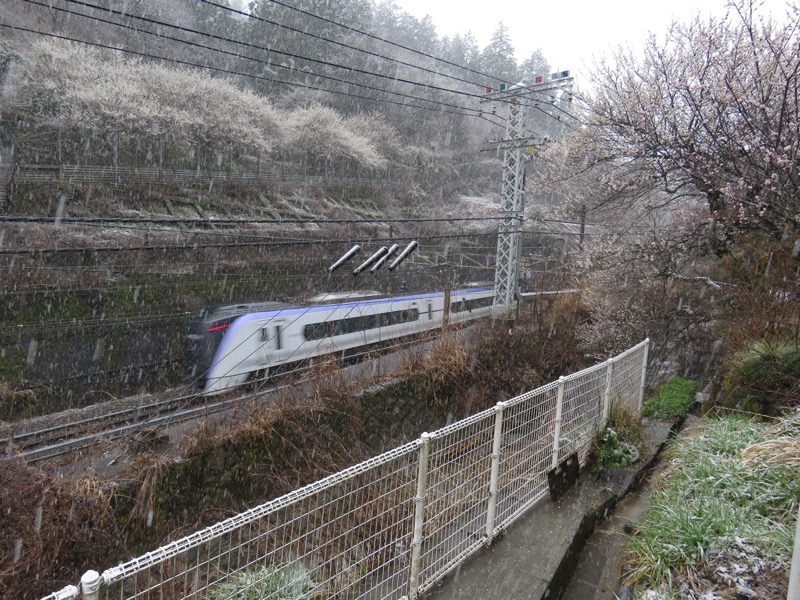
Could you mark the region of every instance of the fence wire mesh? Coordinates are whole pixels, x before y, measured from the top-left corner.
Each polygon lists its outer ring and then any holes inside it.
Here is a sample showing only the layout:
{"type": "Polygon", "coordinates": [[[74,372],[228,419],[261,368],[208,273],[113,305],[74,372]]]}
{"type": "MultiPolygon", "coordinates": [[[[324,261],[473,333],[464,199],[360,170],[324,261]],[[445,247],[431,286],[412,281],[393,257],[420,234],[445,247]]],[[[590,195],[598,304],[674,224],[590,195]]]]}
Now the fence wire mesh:
{"type": "Polygon", "coordinates": [[[82,577],[83,590],[71,585],[43,599],[58,600],[99,597],[120,600],[257,598],[261,600],[292,598],[393,599],[416,598],[469,555],[487,543],[548,493],[548,472],[573,453],[585,464],[594,433],[604,425],[614,401],[634,409],[640,408],[648,346],[647,340],[617,357],[527,393],[370,460],[240,514],[97,575],[91,570],[82,577]]]}

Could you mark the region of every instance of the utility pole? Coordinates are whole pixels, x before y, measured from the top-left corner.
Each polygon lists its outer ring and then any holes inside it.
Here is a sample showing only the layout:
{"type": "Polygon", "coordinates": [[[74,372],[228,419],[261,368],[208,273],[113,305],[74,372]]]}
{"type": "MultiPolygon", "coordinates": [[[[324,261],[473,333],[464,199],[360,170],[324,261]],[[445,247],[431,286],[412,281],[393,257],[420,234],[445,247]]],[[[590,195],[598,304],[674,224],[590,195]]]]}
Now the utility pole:
{"type": "Polygon", "coordinates": [[[487,98],[480,102],[507,103],[506,139],[491,143],[504,152],[501,194],[501,218],[499,226],[494,291],[493,318],[514,320],[514,302],[518,297],[518,286],[524,216],[524,198],[523,194],[526,162],[525,149],[531,156],[536,147],[547,142],[549,138],[529,133],[527,129],[527,107],[532,106],[548,117],[548,113],[539,105],[553,105],[562,98],[559,92],[571,90],[572,82],[568,70],[545,77],[539,75],[533,85],[518,84],[507,88],[503,83],[497,91],[487,87],[487,98]]]}

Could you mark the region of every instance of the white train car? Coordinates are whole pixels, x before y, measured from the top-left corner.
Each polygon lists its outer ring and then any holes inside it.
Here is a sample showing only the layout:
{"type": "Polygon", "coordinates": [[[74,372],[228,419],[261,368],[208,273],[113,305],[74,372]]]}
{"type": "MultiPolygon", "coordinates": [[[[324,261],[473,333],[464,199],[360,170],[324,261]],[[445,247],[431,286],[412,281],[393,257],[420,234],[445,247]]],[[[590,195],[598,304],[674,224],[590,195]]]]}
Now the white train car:
{"type": "Polygon", "coordinates": [[[446,313],[451,324],[458,324],[489,315],[493,300],[493,290],[474,288],[451,292],[449,308],[445,311],[445,294],[434,293],[385,298],[374,298],[329,304],[294,307],[272,304],[239,305],[200,313],[190,327],[189,339],[195,378],[202,378],[204,394],[214,394],[242,385],[252,378],[266,378],[272,369],[290,363],[308,360],[319,356],[342,353],[441,327],[446,313]]]}

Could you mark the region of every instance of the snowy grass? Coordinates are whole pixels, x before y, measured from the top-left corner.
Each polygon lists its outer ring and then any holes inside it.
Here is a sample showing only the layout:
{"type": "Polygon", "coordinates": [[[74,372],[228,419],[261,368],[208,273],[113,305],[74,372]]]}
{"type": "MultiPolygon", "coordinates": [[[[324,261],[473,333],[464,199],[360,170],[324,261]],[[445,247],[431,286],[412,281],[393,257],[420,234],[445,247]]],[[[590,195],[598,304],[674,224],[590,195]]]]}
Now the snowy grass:
{"type": "MultiPolygon", "coordinates": [[[[766,443],[776,429],[769,424],[736,416],[727,416],[706,423],[698,435],[675,441],[668,454],[670,464],[661,476],[639,528],[628,547],[628,583],[675,592],[675,581],[701,576],[705,580],[718,578],[735,570],[735,566],[721,564],[721,557],[749,555],[764,563],[765,569],[782,570],[791,556],[800,485],[800,471],[787,461],[762,460],[751,450],[766,443]]],[[[798,421],[797,414],[788,421],[798,421]]]]}
{"type": "Polygon", "coordinates": [[[261,567],[237,573],[223,582],[212,587],[206,597],[209,600],[235,599],[240,600],[310,600],[317,597],[314,592],[315,584],[307,570],[298,566],[287,566],[282,568],[274,567],[261,567]]]}

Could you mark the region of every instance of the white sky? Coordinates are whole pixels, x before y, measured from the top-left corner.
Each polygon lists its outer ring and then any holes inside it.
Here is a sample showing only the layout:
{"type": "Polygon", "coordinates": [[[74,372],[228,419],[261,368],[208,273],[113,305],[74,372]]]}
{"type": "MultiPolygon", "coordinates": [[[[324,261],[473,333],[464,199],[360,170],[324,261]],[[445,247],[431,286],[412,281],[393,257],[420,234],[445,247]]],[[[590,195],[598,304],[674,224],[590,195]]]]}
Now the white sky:
{"type": "MultiPolygon", "coordinates": [[[[634,51],[642,47],[649,31],[662,36],[672,20],[686,22],[696,14],[706,17],[710,14],[723,15],[726,7],[726,0],[520,0],[491,0],[484,2],[473,0],[395,0],[396,5],[419,19],[430,14],[439,36],[471,32],[476,38],[481,49],[486,46],[501,20],[507,28],[519,61],[528,58],[534,49],[540,48],[554,71],[569,70],[581,80],[597,58],[618,46],[630,46],[634,51]]],[[[765,0],[763,11],[782,20],[786,13],[786,0],[765,0]]]]}

